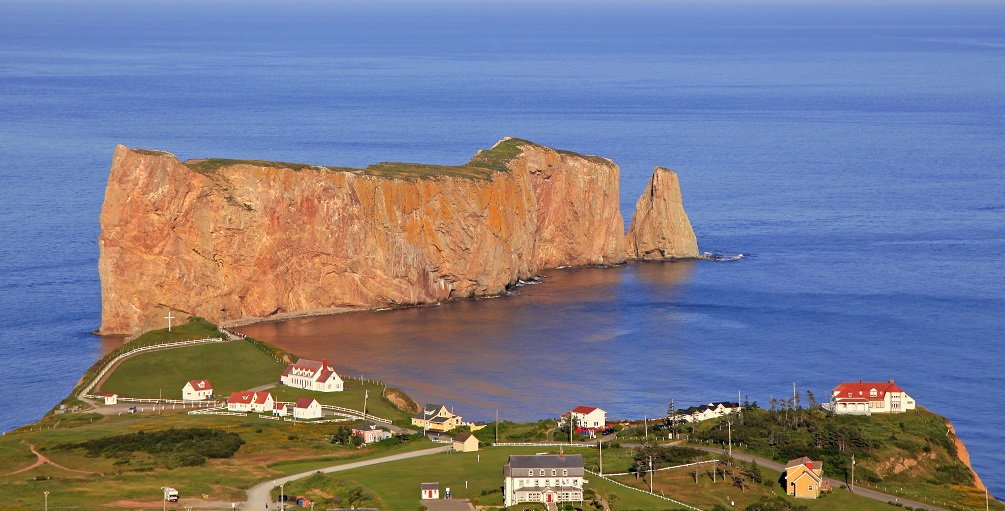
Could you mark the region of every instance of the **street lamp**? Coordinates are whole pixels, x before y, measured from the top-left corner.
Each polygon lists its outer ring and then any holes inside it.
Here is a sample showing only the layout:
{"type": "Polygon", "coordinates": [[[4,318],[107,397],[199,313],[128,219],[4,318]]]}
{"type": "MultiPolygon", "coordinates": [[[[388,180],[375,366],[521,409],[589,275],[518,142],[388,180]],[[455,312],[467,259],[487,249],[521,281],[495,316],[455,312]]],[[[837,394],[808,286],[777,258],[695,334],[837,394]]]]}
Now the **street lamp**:
{"type": "Polygon", "coordinates": [[[163,510],[166,511],[167,494],[166,487],[161,487],[162,492],[163,510]]]}
{"type": "Polygon", "coordinates": [[[285,482],[284,482],[280,484],[281,488],[280,503],[280,509],[285,509],[285,504],[286,502],[284,488],[285,482]]]}
{"type": "Polygon", "coordinates": [[[44,506],[44,510],[47,511],[47,497],[49,493],[49,491],[44,491],[44,499],[45,501],[44,506]]]}

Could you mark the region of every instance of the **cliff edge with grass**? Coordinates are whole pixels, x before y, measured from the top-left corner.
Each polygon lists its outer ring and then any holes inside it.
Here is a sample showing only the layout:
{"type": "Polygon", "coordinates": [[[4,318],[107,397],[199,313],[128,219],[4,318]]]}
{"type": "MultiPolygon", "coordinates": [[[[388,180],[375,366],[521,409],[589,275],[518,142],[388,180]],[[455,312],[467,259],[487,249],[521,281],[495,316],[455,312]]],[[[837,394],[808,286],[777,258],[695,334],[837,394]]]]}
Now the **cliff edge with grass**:
{"type": "Polygon", "coordinates": [[[181,161],[167,152],[116,148],[101,216],[99,271],[102,291],[102,334],[136,333],[166,306],[218,322],[351,307],[374,307],[430,303],[456,298],[499,294],[517,281],[554,267],[617,264],[629,259],[685,259],[699,256],[694,234],[681,205],[679,184],[674,173],[658,167],[638,207],[627,239],[619,206],[619,166],[605,158],[560,151],[509,137],[459,167],[386,162],[359,169],[263,161],[211,159],[181,161]]]}

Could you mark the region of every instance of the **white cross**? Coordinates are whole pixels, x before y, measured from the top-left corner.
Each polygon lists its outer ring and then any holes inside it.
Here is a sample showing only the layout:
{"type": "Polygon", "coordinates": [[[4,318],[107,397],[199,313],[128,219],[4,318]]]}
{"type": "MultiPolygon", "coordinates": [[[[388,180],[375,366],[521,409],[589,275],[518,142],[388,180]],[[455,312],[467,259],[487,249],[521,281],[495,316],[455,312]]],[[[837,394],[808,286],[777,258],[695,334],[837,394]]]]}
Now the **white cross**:
{"type": "Polygon", "coordinates": [[[171,332],[171,320],[176,318],[171,315],[171,311],[169,309],[168,315],[164,318],[168,320],[168,332],[171,332]]]}

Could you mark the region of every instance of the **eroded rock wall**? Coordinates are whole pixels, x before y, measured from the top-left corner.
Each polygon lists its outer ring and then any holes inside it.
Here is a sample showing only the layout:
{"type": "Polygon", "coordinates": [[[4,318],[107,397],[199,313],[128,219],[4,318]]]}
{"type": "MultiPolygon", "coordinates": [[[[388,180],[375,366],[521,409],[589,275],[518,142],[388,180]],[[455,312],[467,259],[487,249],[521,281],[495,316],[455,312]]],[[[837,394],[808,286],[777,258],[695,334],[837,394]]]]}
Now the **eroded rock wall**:
{"type": "Polygon", "coordinates": [[[101,216],[99,272],[102,286],[102,333],[135,333],[159,303],[219,322],[349,306],[372,307],[433,302],[453,298],[497,294],[516,281],[555,266],[619,263],[625,261],[623,222],[618,206],[619,168],[607,159],[562,153],[530,143],[518,143],[518,154],[506,160],[506,168],[484,172],[479,177],[453,176],[395,177],[372,172],[252,162],[199,171],[168,153],[132,150],[122,146],[116,148],[101,216]]]}

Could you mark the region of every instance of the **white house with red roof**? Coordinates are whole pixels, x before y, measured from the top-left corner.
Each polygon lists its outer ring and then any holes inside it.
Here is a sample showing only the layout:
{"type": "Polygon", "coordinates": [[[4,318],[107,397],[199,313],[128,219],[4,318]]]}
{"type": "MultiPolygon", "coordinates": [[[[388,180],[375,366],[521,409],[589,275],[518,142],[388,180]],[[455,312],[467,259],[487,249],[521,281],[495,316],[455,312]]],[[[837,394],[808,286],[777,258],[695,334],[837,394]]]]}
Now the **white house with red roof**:
{"type": "Polygon", "coordinates": [[[902,413],[916,408],[915,400],[908,395],[891,380],[887,382],[860,382],[844,382],[833,389],[831,396],[831,406],[835,414],[870,415],[874,413],[902,413]]]}
{"type": "Polygon", "coordinates": [[[113,393],[109,394],[104,394],[103,399],[104,397],[104,405],[116,405],[118,402],[118,395],[113,393]]]}
{"type": "Polygon", "coordinates": [[[326,392],[339,392],[344,390],[344,382],[326,360],[320,362],[306,359],[301,359],[290,365],[280,376],[280,383],[297,388],[326,392]]]}
{"type": "Polygon", "coordinates": [[[275,402],[273,410],[273,415],[277,417],[287,417],[290,413],[289,406],[287,403],[275,402]]]}
{"type": "Polygon", "coordinates": [[[604,429],[606,426],[606,412],[599,408],[584,406],[579,406],[561,416],[564,419],[572,415],[578,430],[591,430],[604,429]]]}
{"type": "Polygon", "coordinates": [[[227,407],[228,411],[247,412],[273,413],[275,408],[275,402],[271,393],[265,391],[259,392],[247,391],[233,392],[228,399],[227,407]]]}
{"type": "Polygon", "coordinates": [[[203,379],[201,380],[192,380],[186,383],[182,390],[183,400],[204,400],[213,397],[213,387],[207,380],[203,379]]]}
{"type": "Polygon", "coordinates": [[[293,414],[294,418],[307,420],[312,419],[317,419],[323,417],[323,412],[320,404],[315,398],[304,397],[306,398],[301,398],[296,401],[293,408],[293,414]]]}

